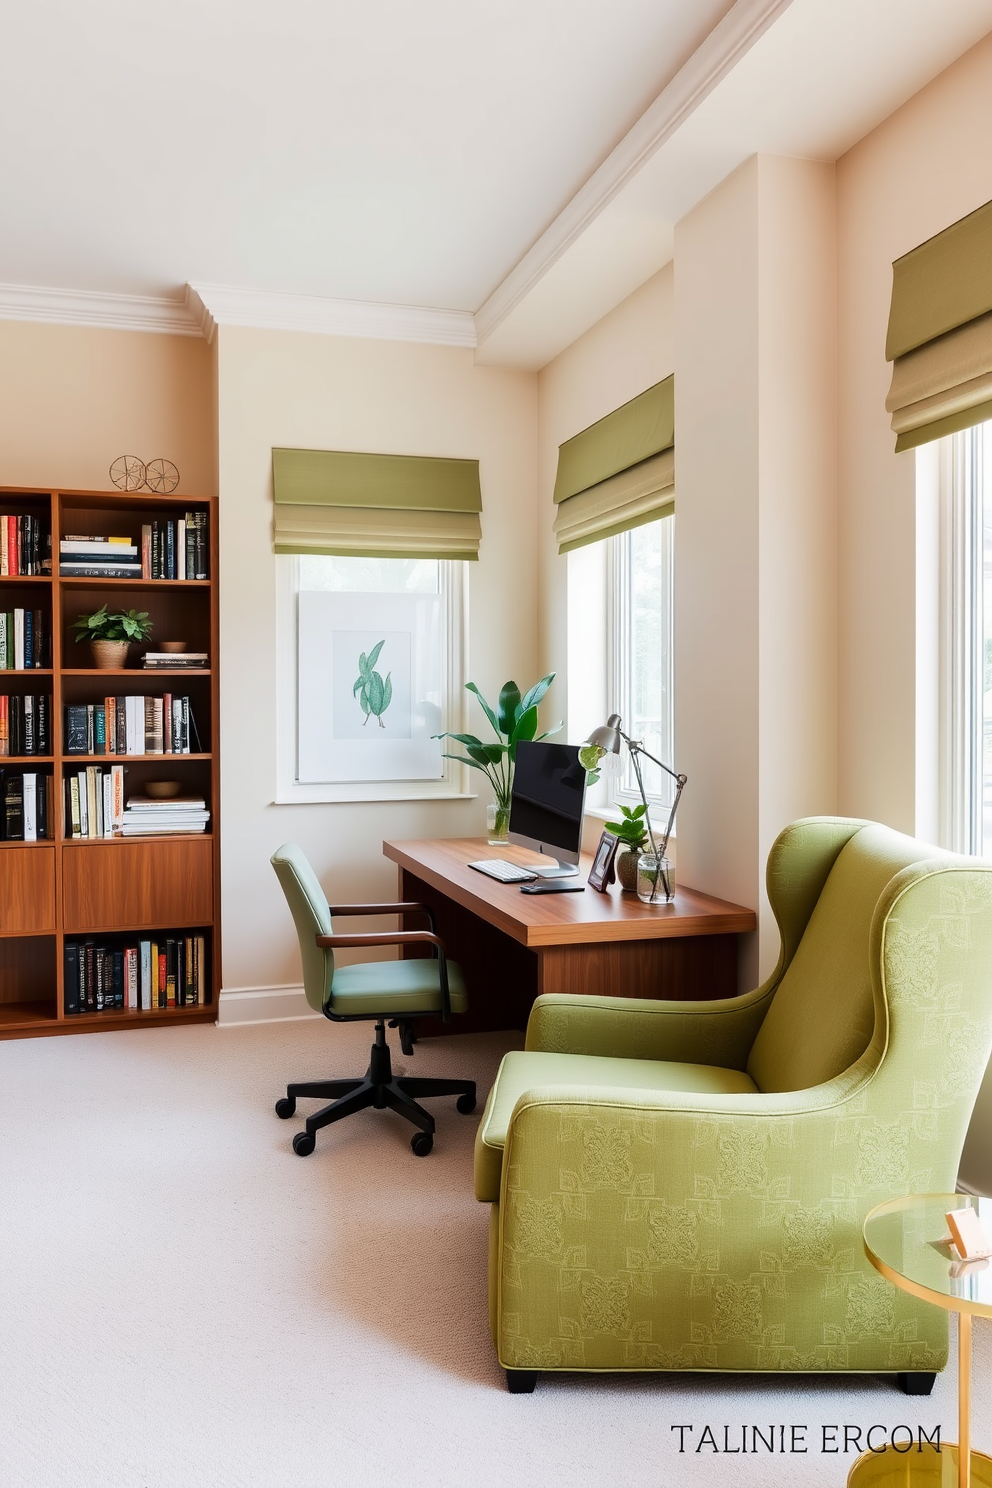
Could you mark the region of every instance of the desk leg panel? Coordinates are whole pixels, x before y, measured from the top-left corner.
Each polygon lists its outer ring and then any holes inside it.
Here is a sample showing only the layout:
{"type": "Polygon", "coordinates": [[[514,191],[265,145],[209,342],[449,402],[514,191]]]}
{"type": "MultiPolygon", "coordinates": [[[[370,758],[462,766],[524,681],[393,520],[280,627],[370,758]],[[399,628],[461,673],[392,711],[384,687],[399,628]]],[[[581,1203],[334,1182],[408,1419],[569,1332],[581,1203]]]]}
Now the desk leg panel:
{"type": "Polygon", "coordinates": [[[736,996],[737,990],[737,936],[718,935],[542,947],[539,954],[538,992],[620,996],[698,1001],[736,996]]]}
{"type": "MultiPolygon", "coordinates": [[[[433,1019],[417,1019],[416,1029],[419,1036],[518,1029],[524,1031],[530,1009],[537,994],[538,960],[536,954],[407,871],[400,870],[400,899],[425,903],[433,910],[438,931],[450,959],[461,965],[468,992],[468,1013],[453,1016],[449,1024],[433,1019]]],[[[423,917],[410,917],[408,928],[424,928],[423,917]]],[[[403,955],[424,953],[406,947],[403,955]]]]}

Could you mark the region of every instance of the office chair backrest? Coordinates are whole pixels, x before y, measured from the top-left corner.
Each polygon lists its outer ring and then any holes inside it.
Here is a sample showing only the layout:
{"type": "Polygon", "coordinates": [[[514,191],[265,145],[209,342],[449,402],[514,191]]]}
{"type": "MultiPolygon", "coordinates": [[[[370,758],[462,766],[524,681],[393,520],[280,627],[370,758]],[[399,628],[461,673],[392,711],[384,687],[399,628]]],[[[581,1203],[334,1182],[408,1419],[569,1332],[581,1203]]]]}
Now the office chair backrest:
{"type": "Polygon", "coordinates": [[[873,992],[871,928],[877,905],[889,883],[903,869],[941,856],[938,850],[877,824],[860,824],[838,852],[756,1038],[748,1062],[748,1072],[762,1092],[781,1092],[812,1088],[840,1074],[856,1062],[869,1047],[875,1028],[876,1006],[873,992]]]}
{"type": "Polygon", "coordinates": [[[296,843],[286,843],[277,850],[270,860],[279,880],[293,916],[299,939],[302,960],[305,995],[310,1006],[320,1012],[331,1001],[334,966],[333,952],[316,947],[315,936],[332,934],[332,922],[326,897],[308,860],[296,843]]]}

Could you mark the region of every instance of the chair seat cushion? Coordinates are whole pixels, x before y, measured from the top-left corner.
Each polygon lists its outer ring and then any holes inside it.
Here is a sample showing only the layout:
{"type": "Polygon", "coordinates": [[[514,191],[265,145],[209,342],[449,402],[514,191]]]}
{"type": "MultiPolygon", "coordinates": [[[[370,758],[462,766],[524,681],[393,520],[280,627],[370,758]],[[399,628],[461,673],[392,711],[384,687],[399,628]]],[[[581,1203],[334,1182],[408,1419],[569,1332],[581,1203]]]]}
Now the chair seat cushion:
{"type": "MultiPolygon", "coordinates": [[[[332,1012],[345,1016],[377,1015],[392,1016],[404,1013],[440,1013],[441,1003],[437,960],[432,957],[405,960],[368,962],[349,966],[335,966],[329,1007],[332,1012]]],[[[467,998],[462,971],[456,963],[449,960],[447,964],[451,1011],[461,1013],[467,1009],[467,998]]]]}
{"type": "Polygon", "coordinates": [[[608,1086],[654,1091],[684,1091],[708,1094],[735,1094],[756,1093],[756,1085],[745,1072],[720,1067],[676,1062],[528,1051],[509,1052],[504,1058],[489,1097],[476,1141],[475,1164],[476,1196],[483,1201],[496,1202],[499,1198],[503,1152],[510,1119],[519,1097],[527,1091],[542,1086],[590,1087],[596,1095],[601,1087],[608,1086]]]}

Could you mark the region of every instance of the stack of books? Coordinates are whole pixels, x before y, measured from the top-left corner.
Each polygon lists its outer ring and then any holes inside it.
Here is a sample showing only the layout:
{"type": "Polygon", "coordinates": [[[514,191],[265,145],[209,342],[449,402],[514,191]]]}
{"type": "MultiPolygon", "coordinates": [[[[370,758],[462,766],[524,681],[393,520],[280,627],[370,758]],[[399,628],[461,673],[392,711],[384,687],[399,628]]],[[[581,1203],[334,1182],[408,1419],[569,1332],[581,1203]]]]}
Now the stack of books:
{"type": "Polygon", "coordinates": [[[33,610],[18,608],[11,611],[0,611],[0,670],[24,670],[44,668],[50,665],[50,626],[47,614],[40,609],[33,610]]]}
{"type": "Polygon", "coordinates": [[[49,695],[0,694],[0,757],[41,755],[46,756],[51,753],[50,730],[50,716],[51,700],[49,695]]]}
{"type": "Polygon", "coordinates": [[[67,941],[65,945],[65,1014],[120,1010],[145,1011],[200,1005],[206,1002],[207,978],[205,936],[177,931],[126,946],[67,941]]]}
{"type": "Polygon", "coordinates": [[[121,830],[124,837],[136,836],[201,833],[205,831],[210,819],[203,796],[188,795],[159,799],[132,793],[123,814],[121,830]]]}
{"type": "Polygon", "coordinates": [[[0,773],[0,840],[29,842],[48,839],[54,833],[50,831],[52,778],[50,774],[7,770],[0,773]]]}
{"type": "Polygon", "coordinates": [[[84,755],[128,755],[201,753],[201,743],[188,696],[179,696],[168,693],[161,696],[135,696],[107,697],[101,704],[71,704],[65,706],[65,753],[84,755]]]}
{"type": "Polygon", "coordinates": [[[69,535],[60,541],[60,575],[66,577],[142,578],[142,567],[137,547],[128,536],[69,535]]]}
{"type": "Polygon", "coordinates": [[[40,518],[32,514],[20,515],[0,514],[0,576],[39,576],[51,574],[51,534],[47,524],[43,524],[40,518]]]}
{"type": "Polygon", "coordinates": [[[200,671],[208,669],[208,653],[194,652],[170,653],[149,651],[144,654],[143,661],[144,668],[148,669],[200,671]]]}

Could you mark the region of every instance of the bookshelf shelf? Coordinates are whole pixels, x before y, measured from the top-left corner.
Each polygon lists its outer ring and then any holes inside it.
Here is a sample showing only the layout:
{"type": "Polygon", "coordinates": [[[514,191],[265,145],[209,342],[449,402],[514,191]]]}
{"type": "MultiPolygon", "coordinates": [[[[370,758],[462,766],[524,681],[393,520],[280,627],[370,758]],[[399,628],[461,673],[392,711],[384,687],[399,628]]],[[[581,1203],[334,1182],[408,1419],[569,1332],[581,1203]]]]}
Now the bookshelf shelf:
{"type": "MultiPolygon", "coordinates": [[[[6,787],[0,797],[0,1039],[215,1021],[220,965],[217,721],[219,714],[217,575],[217,506],[214,498],[77,491],[26,492],[0,489],[0,511],[31,512],[52,535],[53,576],[0,576],[0,610],[33,609],[45,635],[44,668],[0,669],[0,694],[47,694],[50,698],[50,754],[0,756],[0,779],[32,773],[49,784],[47,836],[39,841],[2,840],[7,830],[6,787]],[[204,798],[211,814],[206,833],[157,832],[107,838],[73,837],[67,814],[70,776],[119,764],[125,766],[124,791],[140,793],[146,781],[176,776],[204,798]],[[188,691],[203,747],[196,754],[67,754],[64,710],[68,705],[101,704],[108,694],[177,695],[188,691]],[[202,533],[206,517],[207,579],[149,579],[59,575],[59,539],[81,534],[100,539],[125,534],[140,546],[144,526],[176,523],[168,542],[181,539],[180,520],[202,533]],[[88,944],[101,953],[106,978],[119,977],[119,954],[151,941],[170,956],[167,998],[172,993],[172,967],[177,967],[177,1006],[91,1008],[69,1011],[66,950],[88,944]],[[160,639],[185,639],[189,650],[208,653],[214,666],[104,669],[78,664],[90,658],[88,648],[76,645],[72,625],[79,613],[106,601],[111,607],[148,609],[154,626],[151,647],[160,639]],[[197,969],[200,1001],[181,1005],[184,967],[197,969]],[[120,591],[137,591],[131,602],[120,591]]],[[[191,970],[184,978],[189,996],[193,995],[191,970]]]]}

